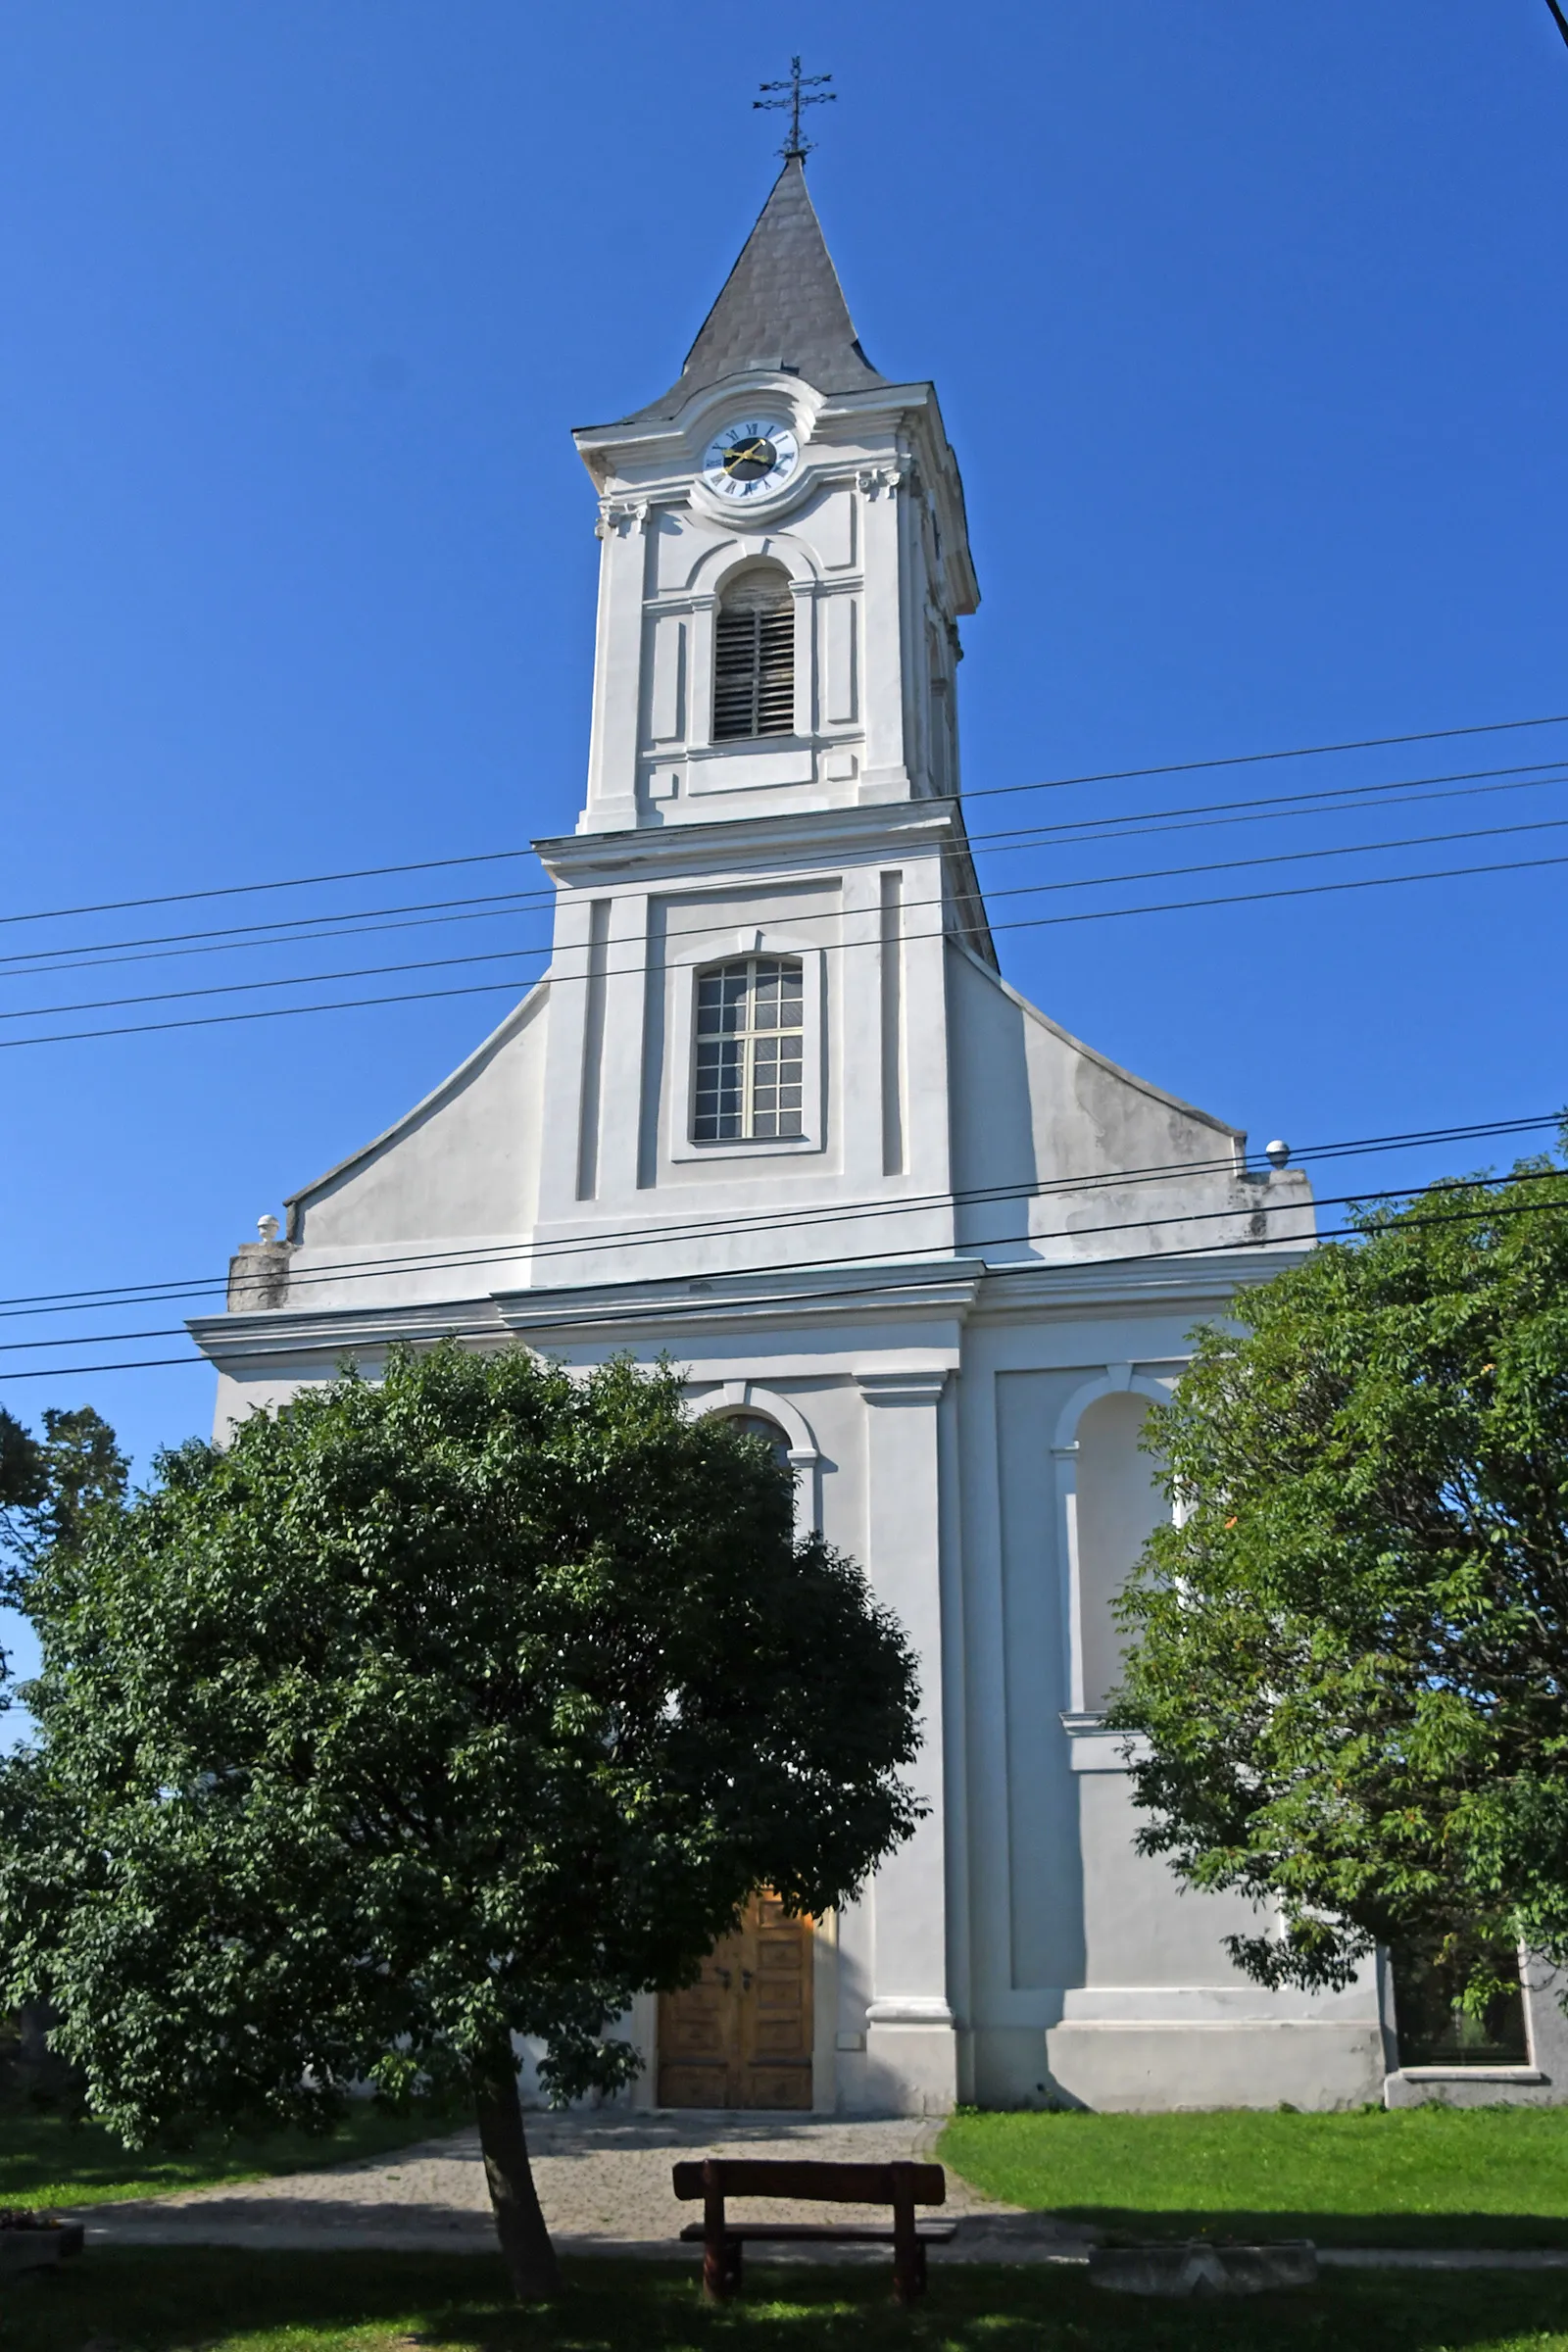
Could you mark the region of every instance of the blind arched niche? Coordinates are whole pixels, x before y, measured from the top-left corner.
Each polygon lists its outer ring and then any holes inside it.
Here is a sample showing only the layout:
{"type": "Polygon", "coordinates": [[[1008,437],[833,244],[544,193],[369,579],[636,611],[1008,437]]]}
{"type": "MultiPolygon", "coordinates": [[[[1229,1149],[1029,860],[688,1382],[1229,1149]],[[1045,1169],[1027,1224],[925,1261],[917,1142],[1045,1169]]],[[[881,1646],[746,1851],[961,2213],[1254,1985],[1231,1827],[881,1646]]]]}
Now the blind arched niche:
{"type": "Polygon", "coordinates": [[[1084,1710],[1098,1713],[1121,1677],[1124,1637],[1111,1614],[1111,1602],[1124,1587],[1152,1530],[1169,1518],[1168,1504],[1154,1482],[1156,1463],[1139,1447],[1150,1407],[1149,1398],[1132,1391],[1103,1396],[1086,1407],[1077,1425],[1076,1498],[1080,1623],[1084,1710]]]}

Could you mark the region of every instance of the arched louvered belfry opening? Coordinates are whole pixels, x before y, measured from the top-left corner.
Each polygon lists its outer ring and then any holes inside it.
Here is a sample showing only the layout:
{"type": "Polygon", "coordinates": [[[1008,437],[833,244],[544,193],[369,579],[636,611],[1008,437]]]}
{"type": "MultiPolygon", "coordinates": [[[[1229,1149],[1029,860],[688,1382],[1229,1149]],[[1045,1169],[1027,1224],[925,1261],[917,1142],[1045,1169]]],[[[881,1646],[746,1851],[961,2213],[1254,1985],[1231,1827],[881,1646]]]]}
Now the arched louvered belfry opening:
{"type": "Polygon", "coordinates": [[[787,736],[794,732],[794,616],[787,573],[774,564],[752,565],[733,577],[722,593],[715,628],[713,740],[728,741],[787,736]]]}

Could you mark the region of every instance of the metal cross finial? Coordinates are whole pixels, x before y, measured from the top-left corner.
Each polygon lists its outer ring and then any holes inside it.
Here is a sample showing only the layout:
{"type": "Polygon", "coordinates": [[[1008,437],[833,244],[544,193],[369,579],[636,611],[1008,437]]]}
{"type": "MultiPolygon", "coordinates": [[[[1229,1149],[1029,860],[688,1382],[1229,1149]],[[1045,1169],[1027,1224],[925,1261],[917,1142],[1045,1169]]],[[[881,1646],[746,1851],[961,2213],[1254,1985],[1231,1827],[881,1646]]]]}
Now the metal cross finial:
{"type": "Polygon", "coordinates": [[[801,110],[813,104],[836,102],[837,92],[821,87],[833,80],[831,74],[803,76],[800,56],[792,59],[792,72],[788,79],[764,82],[759,85],[764,93],[782,92],[788,95],[760,97],[753,101],[754,111],[789,111],[791,118],[789,139],[779,152],[786,161],[803,158],[816,143],[802,138],[801,110]]]}

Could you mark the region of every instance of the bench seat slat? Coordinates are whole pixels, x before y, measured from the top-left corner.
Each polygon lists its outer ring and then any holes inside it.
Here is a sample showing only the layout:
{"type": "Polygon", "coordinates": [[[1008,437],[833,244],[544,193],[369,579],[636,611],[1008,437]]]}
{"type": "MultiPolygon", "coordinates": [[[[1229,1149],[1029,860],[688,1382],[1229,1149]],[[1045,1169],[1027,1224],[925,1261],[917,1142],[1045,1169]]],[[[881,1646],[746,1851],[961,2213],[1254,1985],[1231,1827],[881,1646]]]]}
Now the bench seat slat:
{"type": "MultiPolygon", "coordinates": [[[[890,2225],[808,2225],[734,2223],[726,2219],[723,2231],[726,2238],[772,2242],[855,2242],[886,2244],[896,2243],[896,2232],[890,2225]]],[[[956,2224],[919,2221],[915,2225],[915,2238],[927,2243],[945,2243],[956,2235],[956,2224]]],[[[687,2224],[680,2232],[681,2242],[702,2243],[705,2237],[704,2224],[687,2224]]]]}

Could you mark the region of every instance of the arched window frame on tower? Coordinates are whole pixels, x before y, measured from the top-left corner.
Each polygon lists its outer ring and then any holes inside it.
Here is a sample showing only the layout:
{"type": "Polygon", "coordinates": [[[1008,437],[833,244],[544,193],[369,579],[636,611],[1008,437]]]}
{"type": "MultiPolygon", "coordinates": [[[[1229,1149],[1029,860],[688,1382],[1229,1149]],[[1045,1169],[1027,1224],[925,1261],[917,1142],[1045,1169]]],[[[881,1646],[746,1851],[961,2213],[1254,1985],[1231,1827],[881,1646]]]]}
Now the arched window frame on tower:
{"type": "Polygon", "coordinates": [[[672,942],[669,956],[669,1093],[666,1149],[671,1159],[735,1161],[819,1152],[826,1141],[825,1072],[822,1040],[825,959],[822,948],[792,933],[753,929],[742,932],[703,934],[672,942]],[[801,975],[801,1086],[800,1134],[715,1136],[702,1133],[698,1107],[702,1099],[700,1007],[703,976],[754,958],[798,963],[801,975]]]}
{"type": "Polygon", "coordinates": [[[711,740],[714,745],[767,744],[793,738],[797,732],[797,674],[795,611],[789,571],[777,562],[760,559],[730,574],[720,592],[713,622],[711,740]]]}

